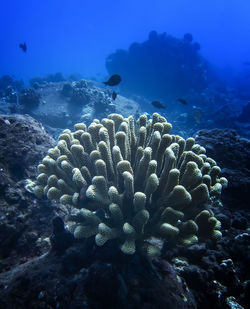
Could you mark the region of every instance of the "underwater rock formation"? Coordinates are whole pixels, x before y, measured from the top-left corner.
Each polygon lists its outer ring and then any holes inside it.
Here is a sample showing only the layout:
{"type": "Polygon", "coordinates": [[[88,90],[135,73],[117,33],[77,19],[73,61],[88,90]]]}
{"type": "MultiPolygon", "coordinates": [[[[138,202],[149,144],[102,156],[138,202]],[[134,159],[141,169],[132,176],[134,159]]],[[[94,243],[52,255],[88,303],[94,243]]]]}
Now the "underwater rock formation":
{"type": "Polygon", "coordinates": [[[27,115],[0,115],[0,167],[9,172],[16,181],[26,177],[33,177],[35,174],[35,169],[34,165],[46,154],[47,150],[55,144],[54,140],[45,130],[42,125],[33,118],[27,115]]]}
{"type": "Polygon", "coordinates": [[[66,79],[61,72],[56,72],[58,73],[50,74],[49,74],[43,77],[37,76],[30,79],[29,82],[32,87],[36,87],[42,84],[44,84],[54,82],[54,83],[66,81],[66,79]]]}
{"type": "Polygon", "coordinates": [[[250,165],[249,161],[250,153],[250,141],[238,135],[236,131],[227,129],[226,130],[216,129],[211,130],[202,130],[198,131],[195,137],[198,143],[206,147],[208,155],[213,157],[219,164],[223,164],[224,168],[222,170],[223,175],[228,179],[229,185],[222,198],[227,198],[232,208],[248,208],[249,203],[250,181],[250,165]]]}
{"type": "Polygon", "coordinates": [[[61,96],[67,99],[68,105],[68,111],[71,116],[71,118],[82,113],[84,107],[91,105],[94,111],[94,115],[100,115],[104,114],[108,111],[112,112],[112,107],[114,112],[114,106],[111,104],[112,102],[110,94],[101,90],[94,86],[92,82],[88,82],[84,80],[82,80],[75,82],[70,82],[64,83],[61,92],[61,96]]]}
{"type": "Polygon", "coordinates": [[[167,261],[155,261],[152,268],[145,258],[136,255],[130,256],[113,255],[113,257],[105,261],[103,257],[107,251],[112,252],[112,248],[96,248],[96,250],[88,250],[86,243],[82,242],[69,248],[61,256],[55,255],[51,252],[17,267],[11,271],[0,274],[0,308],[83,308],[87,309],[100,308],[120,309],[135,308],[158,308],[189,309],[198,307],[190,290],[167,261]],[[94,251],[101,251],[98,256],[94,251]]]}
{"type": "Polygon", "coordinates": [[[9,89],[11,88],[16,91],[20,90],[23,88],[24,84],[22,80],[14,80],[11,76],[7,75],[4,75],[0,77],[0,97],[5,95],[6,96],[10,94],[7,92],[11,91],[9,89]]]}
{"type": "Polygon", "coordinates": [[[155,30],[149,33],[149,39],[141,43],[136,43],[131,44],[128,50],[119,49],[114,53],[109,55],[106,59],[106,67],[110,75],[118,73],[122,76],[123,81],[120,87],[129,93],[143,94],[148,96],[153,99],[160,98],[164,100],[174,98],[178,96],[187,94],[191,89],[195,91],[200,91],[206,88],[208,84],[209,66],[207,62],[199,55],[199,44],[193,42],[192,35],[188,34],[184,35],[183,39],[178,39],[165,33],[161,34],[157,34],[155,30]]]}
{"type": "Polygon", "coordinates": [[[213,215],[212,211],[205,206],[211,196],[219,196],[223,187],[227,187],[227,181],[224,177],[219,178],[220,169],[214,160],[205,155],[205,148],[195,143],[193,138],[184,139],[179,136],[169,135],[172,125],[163,117],[155,112],[152,119],[148,120],[146,115],[141,115],[137,121],[135,129],[133,117],[124,118],[118,114],[112,114],[101,121],[95,119],[88,127],[83,123],[76,124],[74,133],[67,129],[60,135],[58,145],[51,149],[38,167],[39,172],[35,194],[39,197],[46,195],[50,199],[60,200],[62,204],[70,205],[72,210],[67,219],[72,223],[69,228],[76,238],[86,238],[94,236],[97,246],[103,246],[108,240],[116,239],[122,252],[126,254],[134,254],[137,250],[151,257],[159,254],[159,248],[151,242],[152,237],[161,238],[176,243],[187,245],[193,244],[203,237],[217,240],[221,238],[220,223],[213,215]]]}
{"type": "Polygon", "coordinates": [[[54,147],[56,143],[45,130],[39,122],[27,115],[0,115],[0,219],[0,272],[7,269],[12,265],[16,265],[25,262],[29,257],[33,257],[41,254],[48,249],[48,244],[44,242],[37,242],[38,237],[44,238],[50,234],[50,227],[47,223],[57,214],[61,214],[60,210],[56,212],[54,207],[46,207],[49,201],[45,201],[34,199],[34,195],[29,192],[31,183],[26,181],[26,178],[35,178],[36,174],[36,166],[46,154],[49,148],[54,147]]]}
{"type": "Polygon", "coordinates": [[[26,89],[23,89],[20,96],[19,97],[19,102],[22,106],[23,104],[24,111],[29,112],[37,108],[38,108],[40,101],[40,96],[34,89],[28,88],[24,88],[26,89]]]}

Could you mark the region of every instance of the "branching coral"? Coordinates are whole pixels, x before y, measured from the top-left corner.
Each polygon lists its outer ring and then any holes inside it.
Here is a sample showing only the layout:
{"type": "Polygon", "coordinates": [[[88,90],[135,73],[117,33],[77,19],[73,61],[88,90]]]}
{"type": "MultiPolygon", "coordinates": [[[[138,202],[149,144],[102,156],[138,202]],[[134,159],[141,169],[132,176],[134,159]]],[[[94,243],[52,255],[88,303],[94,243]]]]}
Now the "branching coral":
{"type": "Polygon", "coordinates": [[[159,250],[150,240],[152,236],[187,245],[197,243],[199,236],[217,240],[221,238],[220,223],[213,215],[212,211],[206,208],[205,204],[212,195],[220,195],[222,188],[227,186],[227,179],[218,177],[220,170],[215,161],[205,155],[205,149],[196,143],[193,138],[184,139],[179,136],[170,135],[171,125],[165,118],[156,113],[149,121],[145,115],[141,115],[135,124],[133,117],[124,118],[118,114],[112,114],[100,122],[95,119],[87,128],[85,124],[81,123],[75,125],[75,131],[66,130],[60,135],[58,144],[55,148],[51,149],[38,167],[39,173],[35,190],[37,196],[47,195],[48,199],[55,199],[64,204],[71,205],[71,211],[67,219],[72,223],[69,227],[75,238],[84,238],[95,236],[96,245],[101,246],[111,239],[117,239],[120,245],[120,249],[126,254],[133,254],[137,249],[151,257],[159,254],[159,250]]]}

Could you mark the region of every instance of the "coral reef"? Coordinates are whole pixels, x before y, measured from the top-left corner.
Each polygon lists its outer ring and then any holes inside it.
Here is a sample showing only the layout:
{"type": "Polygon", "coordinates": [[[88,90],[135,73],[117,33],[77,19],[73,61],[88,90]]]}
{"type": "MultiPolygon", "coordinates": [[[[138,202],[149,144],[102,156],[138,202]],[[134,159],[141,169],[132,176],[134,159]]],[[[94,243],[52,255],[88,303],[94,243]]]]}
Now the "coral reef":
{"type": "Polygon", "coordinates": [[[32,116],[43,123],[47,130],[57,138],[61,131],[57,129],[67,127],[73,130],[73,124],[82,121],[88,124],[92,121],[93,117],[97,117],[100,119],[111,113],[118,112],[123,114],[126,116],[130,114],[139,114],[139,104],[120,95],[119,94],[114,105],[111,97],[113,92],[109,89],[102,89],[94,85],[93,82],[86,80],[82,80],[75,82],[48,83],[39,87],[36,91],[41,97],[41,103],[37,109],[32,111],[32,116]],[[53,128],[56,128],[56,135],[54,132],[53,128]]]}
{"type": "Polygon", "coordinates": [[[96,245],[101,246],[111,239],[117,239],[122,252],[126,254],[133,254],[136,250],[152,257],[159,254],[159,248],[152,242],[152,237],[162,238],[177,243],[190,245],[196,243],[201,236],[217,240],[221,238],[220,222],[213,216],[213,212],[204,205],[208,200],[210,196],[219,196],[223,187],[227,187],[227,179],[218,177],[220,170],[215,161],[205,155],[205,149],[197,144],[193,138],[184,139],[178,136],[170,135],[171,125],[165,118],[156,113],[149,121],[145,115],[140,115],[135,129],[133,117],[124,118],[118,114],[111,114],[101,122],[94,120],[88,127],[83,123],[75,124],[75,132],[66,130],[60,135],[58,145],[51,149],[38,167],[39,172],[35,193],[38,197],[46,194],[49,199],[54,199],[72,206],[72,210],[67,219],[73,222],[69,228],[76,238],[87,238],[95,235],[96,245]]]}
{"type": "Polygon", "coordinates": [[[15,80],[11,77],[8,75],[3,75],[0,79],[0,107],[1,113],[9,113],[9,111],[13,112],[14,114],[16,111],[16,106],[18,102],[18,96],[20,92],[23,88],[24,84],[22,80],[15,80]]]}
{"type": "Polygon", "coordinates": [[[108,92],[104,92],[100,91],[93,87],[93,83],[83,80],[76,82],[70,82],[64,83],[63,87],[61,91],[61,96],[67,100],[68,104],[68,111],[70,115],[81,114],[83,107],[89,105],[93,105],[94,113],[101,115],[112,108],[111,103],[112,103],[111,96],[108,92]]]}
{"type": "Polygon", "coordinates": [[[24,84],[22,80],[14,80],[11,76],[7,75],[4,75],[0,77],[0,97],[4,95],[8,95],[10,94],[7,92],[11,91],[8,89],[11,88],[16,91],[20,90],[23,88],[24,84]]]}
{"type": "Polygon", "coordinates": [[[207,62],[199,55],[199,44],[193,42],[192,35],[188,34],[184,35],[183,39],[179,39],[165,33],[161,34],[157,34],[155,30],[149,33],[148,40],[141,43],[136,42],[130,45],[128,50],[119,49],[114,53],[110,54],[106,59],[106,67],[110,75],[118,72],[122,77],[123,81],[120,87],[128,92],[147,95],[153,99],[160,98],[164,100],[176,98],[176,96],[185,95],[191,90],[200,91],[205,89],[208,84],[209,75],[211,70],[207,62]]]}
{"type": "Polygon", "coordinates": [[[29,112],[35,109],[39,106],[40,100],[40,95],[34,90],[30,88],[27,88],[23,89],[20,96],[19,97],[19,102],[22,106],[23,104],[24,111],[29,111],[29,112]]]}
{"type": "Polygon", "coordinates": [[[37,76],[30,79],[29,82],[32,87],[36,87],[42,84],[44,84],[52,82],[61,82],[66,81],[66,79],[61,72],[56,72],[58,73],[50,74],[49,74],[43,77],[37,76]]]}
{"type": "Polygon", "coordinates": [[[0,219],[0,272],[20,263],[24,263],[27,259],[41,254],[48,250],[48,243],[42,241],[38,241],[38,237],[43,239],[50,235],[50,225],[47,223],[56,215],[63,215],[62,208],[58,209],[46,199],[42,200],[34,199],[34,195],[26,190],[30,188],[25,178],[35,178],[37,173],[36,166],[42,159],[50,148],[55,146],[56,142],[50,137],[41,124],[31,117],[27,115],[0,115],[0,219]],[[46,206],[50,203],[50,207],[46,206]]]}
{"type": "Polygon", "coordinates": [[[98,87],[91,81],[87,80],[81,80],[72,82],[68,81],[67,82],[47,83],[34,84],[34,89],[29,90],[24,89],[26,95],[15,91],[10,87],[10,95],[0,98],[0,111],[5,114],[12,113],[17,113],[21,114],[26,113],[30,115],[43,124],[46,129],[53,137],[57,138],[65,126],[73,130],[73,124],[82,121],[88,124],[92,121],[93,117],[103,118],[107,115],[114,112],[121,113],[126,116],[133,114],[140,114],[140,107],[138,103],[132,100],[126,98],[120,95],[117,96],[115,103],[112,99],[112,90],[98,87]],[[40,104],[35,104],[35,108],[32,108],[32,98],[38,97],[40,104]],[[22,104],[30,96],[31,107],[22,104]]]}
{"type": "Polygon", "coordinates": [[[214,129],[212,130],[201,130],[197,132],[195,138],[199,144],[206,147],[208,155],[213,157],[219,165],[223,164],[224,168],[222,170],[223,175],[228,179],[229,185],[223,196],[223,200],[227,199],[227,203],[229,203],[233,209],[238,208],[248,208],[249,202],[250,180],[250,165],[249,161],[250,151],[250,140],[243,138],[234,130],[226,130],[214,129]]]}
{"type": "Polygon", "coordinates": [[[61,94],[62,97],[66,98],[66,99],[68,103],[68,111],[70,115],[78,114],[82,112],[81,111],[84,105],[87,105],[90,101],[90,97],[83,88],[79,83],[70,83],[68,82],[64,84],[62,89],[61,94]]]}
{"type": "Polygon", "coordinates": [[[2,168],[6,171],[17,181],[23,178],[35,177],[36,170],[34,165],[41,160],[49,148],[55,146],[55,141],[45,130],[42,125],[33,118],[28,115],[0,115],[0,168],[2,168]]]}
{"type": "Polygon", "coordinates": [[[250,236],[249,229],[248,192],[243,185],[247,179],[249,142],[230,130],[212,130],[200,131],[194,140],[206,148],[206,155],[214,158],[219,166],[223,166],[222,173],[229,181],[229,189],[223,191],[223,207],[212,206],[214,215],[221,223],[222,239],[218,242],[208,241],[189,246],[169,242],[165,242],[160,257],[151,261],[152,268],[144,257],[137,254],[124,255],[117,246],[117,239],[110,240],[102,247],[96,246],[94,236],[82,241],[74,240],[73,246],[68,247],[74,239],[58,217],[64,218],[67,208],[46,198],[37,199],[24,188],[26,177],[34,179],[37,173],[36,166],[46,154],[48,149],[57,146],[40,124],[30,116],[12,115],[1,115],[0,120],[0,215],[1,219],[0,230],[0,283],[0,308],[53,308],[57,307],[78,308],[196,308],[227,308],[229,299],[235,298],[234,305],[248,308],[250,293],[249,268],[250,251],[249,246],[250,236]],[[50,233],[51,250],[46,254],[49,249],[49,237],[50,233]],[[232,192],[238,192],[232,200],[232,192]],[[242,209],[239,203],[246,205],[242,209]]]}

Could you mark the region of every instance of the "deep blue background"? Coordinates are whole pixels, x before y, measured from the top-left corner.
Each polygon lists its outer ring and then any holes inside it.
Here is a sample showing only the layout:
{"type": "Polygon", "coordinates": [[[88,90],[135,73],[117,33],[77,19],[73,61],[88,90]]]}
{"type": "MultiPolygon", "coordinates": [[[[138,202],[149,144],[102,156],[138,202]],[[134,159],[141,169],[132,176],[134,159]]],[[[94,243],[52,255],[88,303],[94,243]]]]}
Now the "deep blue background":
{"type": "Polygon", "coordinates": [[[235,71],[243,68],[242,62],[250,60],[250,0],[156,0],[152,1],[120,0],[93,0],[89,1],[81,0],[22,0],[9,0],[0,2],[0,75],[9,74],[27,81],[30,77],[59,71],[66,75],[74,72],[78,72],[87,77],[102,76],[106,74],[105,65],[105,57],[119,48],[127,49],[132,42],[136,41],[141,42],[146,40],[150,31],[164,32],[180,38],[187,32],[191,33],[196,41],[201,44],[201,54],[209,60],[220,69],[230,65],[235,71]],[[18,44],[25,41],[28,47],[27,53],[23,53],[18,44]]]}

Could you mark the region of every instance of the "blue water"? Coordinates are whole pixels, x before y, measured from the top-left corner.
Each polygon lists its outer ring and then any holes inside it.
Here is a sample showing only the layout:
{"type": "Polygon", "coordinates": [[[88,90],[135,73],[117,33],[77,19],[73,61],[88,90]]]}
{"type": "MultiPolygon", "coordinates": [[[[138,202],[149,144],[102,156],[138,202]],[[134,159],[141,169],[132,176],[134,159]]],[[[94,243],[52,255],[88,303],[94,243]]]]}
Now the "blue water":
{"type": "Polygon", "coordinates": [[[22,0],[0,1],[0,40],[1,44],[0,55],[0,75],[9,74],[27,81],[33,76],[43,76],[49,73],[61,72],[65,75],[77,72],[86,77],[102,78],[108,74],[105,65],[105,57],[119,49],[128,49],[131,43],[136,42],[140,43],[146,40],[150,31],[154,29],[158,33],[164,32],[177,38],[182,38],[184,34],[188,32],[192,34],[195,41],[199,43],[201,47],[200,54],[208,60],[221,72],[233,74],[240,72],[244,67],[243,62],[250,61],[250,1],[244,0],[157,0],[153,1],[117,0],[95,1],[73,0],[69,1],[63,0],[22,0]],[[27,53],[22,52],[18,44],[26,41],[27,47],[27,53]]]}

